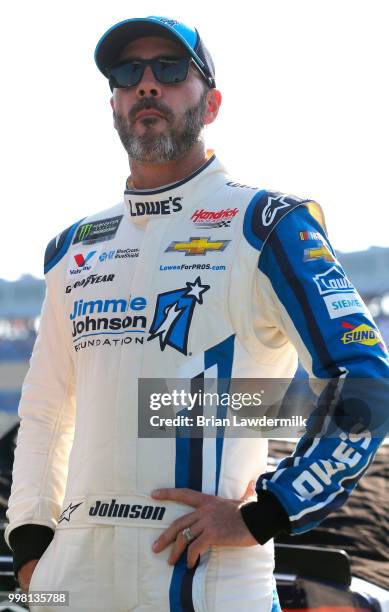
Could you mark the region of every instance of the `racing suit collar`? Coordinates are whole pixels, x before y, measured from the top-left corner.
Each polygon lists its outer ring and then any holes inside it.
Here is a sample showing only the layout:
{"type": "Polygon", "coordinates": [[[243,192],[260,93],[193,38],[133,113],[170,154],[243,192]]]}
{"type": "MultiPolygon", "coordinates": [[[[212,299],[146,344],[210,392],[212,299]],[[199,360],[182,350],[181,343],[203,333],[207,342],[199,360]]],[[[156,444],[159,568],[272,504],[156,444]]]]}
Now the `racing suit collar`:
{"type": "Polygon", "coordinates": [[[170,218],[179,214],[185,209],[185,200],[190,198],[192,204],[201,197],[205,189],[209,188],[209,181],[218,186],[225,182],[226,170],[216,157],[212,150],[208,150],[208,160],[202,166],[189,176],[179,181],[152,189],[139,190],[129,187],[130,177],[127,182],[124,194],[124,204],[128,214],[134,223],[143,223],[151,219],[170,218]]]}

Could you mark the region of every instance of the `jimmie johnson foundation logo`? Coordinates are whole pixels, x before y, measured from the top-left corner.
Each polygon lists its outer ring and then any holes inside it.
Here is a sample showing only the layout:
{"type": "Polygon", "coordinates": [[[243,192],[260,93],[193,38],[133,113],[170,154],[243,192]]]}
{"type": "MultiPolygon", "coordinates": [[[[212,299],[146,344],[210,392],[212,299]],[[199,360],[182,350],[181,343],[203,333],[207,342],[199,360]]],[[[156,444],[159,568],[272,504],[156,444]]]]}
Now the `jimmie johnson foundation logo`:
{"type": "Polygon", "coordinates": [[[163,293],[158,295],[156,305],[153,321],[149,331],[150,335],[147,340],[153,340],[158,337],[162,352],[168,345],[187,356],[187,347],[189,331],[193,314],[196,304],[203,305],[203,293],[209,290],[211,286],[202,284],[199,276],[193,283],[187,282],[186,287],[163,293]]]}

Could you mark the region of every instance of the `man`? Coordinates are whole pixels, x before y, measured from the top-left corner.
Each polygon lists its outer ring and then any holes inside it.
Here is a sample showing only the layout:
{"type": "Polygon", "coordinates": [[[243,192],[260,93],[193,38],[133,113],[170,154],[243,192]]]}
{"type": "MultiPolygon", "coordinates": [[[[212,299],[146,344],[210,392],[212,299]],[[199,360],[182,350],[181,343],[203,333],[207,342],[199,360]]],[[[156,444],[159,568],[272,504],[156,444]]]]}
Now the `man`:
{"type": "MultiPolygon", "coordinates": [[[[189,379],[196,386],[207,378],[217,378],[221,387],[232,378],[292,378],[295,372],[298,354],[310,376],[337,382],[358,377],[389,377],[389,358],[375,324],[340,266],[326,236],[321,209],[314,202],[243,185],[228,177],[219,161],[205,149],[200,130],[215,120],[221,103],[212,59],[196,31],[172,19],[150,17],[126,20],[112,27],[98,42],[95,57],[98,68],[109,80],[115,127],[128,154],[131,174],[127,182],[123,203],[74,224],[49,243],[45,259],[47,291],[39,333],[20,403],[21,423],[15,460],[6,539],[12,548],[20,584],[33,591],[70,591],[70,610],[261,610],[280,609],[274,593],[272,537],[284,530],[295,534],[311,528],[344,501],[371,461],[380,440],[363,433],[347,433],[339,427],[333,435],[325,435],[325,427],[301,438],[293,456],[284,460],[274,473],[266,473],[266,441],[260,438],[228,437],[222,427],[217,438],[190,438],[177,426],[175,437],[138,437],[138,421],[148,409],[138,405],[138,379],[189,379]],[[251,480],[256,481],[257,500],[249,501],[251,480]]],[[[334,405],[334,385],[326,387],[326,407],[334,405]]],[[[227,413],[218,405],[218,416],[227,413]]]]}

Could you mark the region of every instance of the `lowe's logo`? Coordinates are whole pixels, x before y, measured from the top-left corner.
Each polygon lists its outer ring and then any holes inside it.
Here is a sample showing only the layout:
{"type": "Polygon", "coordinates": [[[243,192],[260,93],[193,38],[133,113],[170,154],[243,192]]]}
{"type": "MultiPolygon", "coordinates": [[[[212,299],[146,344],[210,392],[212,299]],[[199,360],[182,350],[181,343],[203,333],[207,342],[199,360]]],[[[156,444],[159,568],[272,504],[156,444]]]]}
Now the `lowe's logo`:
{"type": "Polygon", "coordinates": [[[333,265],[330,269],[323,273],[314,276],[313,279],[316,284],[321,295],[325,295],[330,293],[334,293],[355,291],[355,290],[352,284],[348,279],[342,269],[333,265]]]}

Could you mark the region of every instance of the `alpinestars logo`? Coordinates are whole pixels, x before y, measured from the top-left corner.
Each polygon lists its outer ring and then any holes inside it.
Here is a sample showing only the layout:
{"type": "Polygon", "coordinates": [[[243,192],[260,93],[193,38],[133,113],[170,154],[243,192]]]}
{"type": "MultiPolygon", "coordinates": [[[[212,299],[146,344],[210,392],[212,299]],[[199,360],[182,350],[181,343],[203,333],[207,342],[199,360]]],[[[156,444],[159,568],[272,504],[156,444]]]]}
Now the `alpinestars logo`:
{"type": "Polygon", "coordinates": [[[58,523],[60,523],[64,521],[70,522],[71,515],[83,502],[77,503],[79,504],[74,505],[73,506],[72,501],[68,506],[61,514],[59,518],[58,523]]]}
{"type": "Polygon", "coordinates": [[[267,227],[272,224],[279,210],[288,207],[290,207],[292,202],[301,202],[302,200],[298,198],[285,195],[281,194],[276,197],[269,196],[267,205],[264,208],[262,212],[262,220],[263,226],[267,227]],[[290,201],[288,202],[284,199],[286,198],[290,201]]]}
{"type": "Polygon", "coordinates": [[[158,295],[153,321],[149,331],[150,335],[147,340],[153,340],[158,337],[160,342],[160,347],[163,352],[167,345],[187,356],[187,348],[189,331],[193,314],[196,304],[203,305],[203,293],[210,289],[210,285],[203,285],[199,276],[193,283],[187,282],[186,287],[163,293],[158,295]]]}

